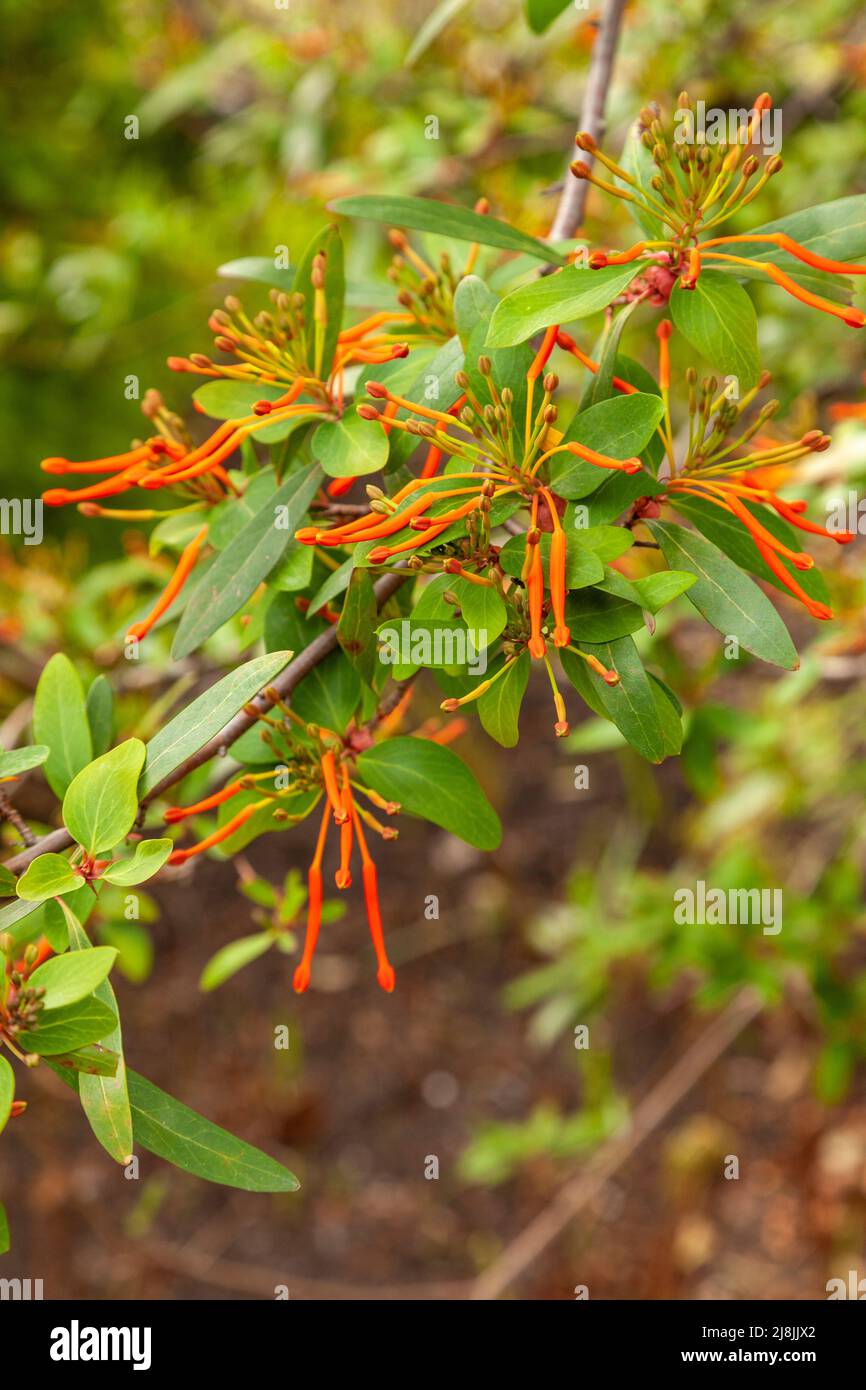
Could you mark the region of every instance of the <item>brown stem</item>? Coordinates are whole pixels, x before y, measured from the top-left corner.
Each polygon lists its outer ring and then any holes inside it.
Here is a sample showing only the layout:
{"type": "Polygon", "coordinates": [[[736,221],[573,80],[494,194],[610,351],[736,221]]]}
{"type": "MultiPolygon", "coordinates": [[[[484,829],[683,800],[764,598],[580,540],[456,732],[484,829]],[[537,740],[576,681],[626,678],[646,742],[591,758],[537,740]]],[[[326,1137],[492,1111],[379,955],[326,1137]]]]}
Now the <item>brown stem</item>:
{"type": "MultiPolygon", "coordinates": [[[[581,130],[589,133],[598,141],[604,133],[606,100],[611,78],[626,0],[605,0],[598,33],[594,45],[581,114],[581,130]]],[[[587,181],[574,177],[569,168],[566,172],[564,186],[548,239],[553,242],[572,238],[583,221],[589,185],[587,181]]],[[[585,163],[592,165],[593,156],[585,152],[581,157],[585,163]]]]}
{"type": "Polygon", "coordinates": [[[9,800],[6,792],[0,792],[0,821],[6,820],[16,829],[24,845],[29,847],[37,844],[37,839],[21,815],[9,800]]]}

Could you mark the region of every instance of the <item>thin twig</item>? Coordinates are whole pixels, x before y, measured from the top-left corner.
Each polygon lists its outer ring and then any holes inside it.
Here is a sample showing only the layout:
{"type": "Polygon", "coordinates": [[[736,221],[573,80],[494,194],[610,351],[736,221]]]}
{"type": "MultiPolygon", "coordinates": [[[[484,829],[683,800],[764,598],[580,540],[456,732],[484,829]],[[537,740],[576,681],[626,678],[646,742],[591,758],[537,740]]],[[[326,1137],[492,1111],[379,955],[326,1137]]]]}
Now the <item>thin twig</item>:
{"type": "MultiPolygon", "coordinates": [[[[605,130],[605,108],[626,0],[605,0],[598,33],[594,44],[581,113],[581,129],[599,141],[605,130]]],[[[564,185],[555,217],[547,239],[554,242],[572,238],[583,221],[589,185],[586,180],[577,179],[571,172],[570,167],[566,170],[564,185]]],[[[593,157],[588,153],[581,156],[585,162],[591,165],[593,157]]]]}
{"type": "Polygon", "coordinates": [[[8,821],[19,834],[24,845],[29,847],[36,844],[37,838],[26,823],[21,814],[12,804],[5,792],[0,792],[0,821],[8,821]]]}
{"type": "Polygon", "coordinates": [[[535,1261],[577,1215],[597,1199],[610,1179],[659,1125],[663,1123],[709,1068],[761,1012],[762,1000],[752,989],[746,988],[738,993],[727,1007],[651,1090],[637,1107],[623,1131],[605,1144],[583,1170],[566,1183],[548,1206],[532,1220],[476,1282],[470,1295],[471,1300],[495,1300],[535,1261]]]}

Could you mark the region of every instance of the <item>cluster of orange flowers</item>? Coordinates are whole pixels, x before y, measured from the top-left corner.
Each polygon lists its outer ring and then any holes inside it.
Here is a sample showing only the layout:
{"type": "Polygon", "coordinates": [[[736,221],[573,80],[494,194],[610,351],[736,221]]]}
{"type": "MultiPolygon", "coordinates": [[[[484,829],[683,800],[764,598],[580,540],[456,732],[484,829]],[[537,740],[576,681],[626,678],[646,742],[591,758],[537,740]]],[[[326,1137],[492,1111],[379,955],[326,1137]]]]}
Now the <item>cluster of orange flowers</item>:
{"type": "MultiPolygon", "coordinates": [[[[600,149],[591,134],[581,131],[576,138],[577,146],[600,162],[619,182],[615,183],[597,176],[586,162],[577,161],[571,166],[574,176],[588,180],[606,192],[630,203],[664,224],[669,234],[659,239],[639,241],[622,253],[594,252],[589,261],[591,269],[628,264],[644,257],[650,264],[668,267],[684,289],[695,289],[704,262],[742,267],[765,275],[798,300],[860,329],[866,322],[866,315],[858,308],[832,302],[808,290],[777,265],[716,248],[758,243],[773,245],[814,269],[845,276],[866,274],[866,267],[841,262],[816,254],[781,232],[706,237],[705,233],[727,221],[759,194],[768,180],[782,169],[782,157],[773,154],[762,165],[756,154],[745,154],[759,127],[763,113],[773,106],[769,93],[762,93],[754,102],[743,139],[730,144],[697,142],[677,145],[675,157],[656,109],[648,107],[641,115],[642,142],[650,152],[657,170],[649,189],[639,184],[633,175],[600,149]],[[727,191],[740,170],[733,188],[727,191]]],[[[687,93],[679,97],[679,110],[691,110],[687,93]]]]}

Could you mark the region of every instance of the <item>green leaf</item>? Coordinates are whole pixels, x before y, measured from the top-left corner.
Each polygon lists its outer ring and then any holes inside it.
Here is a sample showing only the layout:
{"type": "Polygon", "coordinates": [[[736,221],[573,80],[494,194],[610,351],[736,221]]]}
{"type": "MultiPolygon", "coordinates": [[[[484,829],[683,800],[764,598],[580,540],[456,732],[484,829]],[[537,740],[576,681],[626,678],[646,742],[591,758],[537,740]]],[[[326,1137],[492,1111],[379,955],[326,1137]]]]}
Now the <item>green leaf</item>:
{"type": "Polygon", "coordinates": [[[413,618],[387,619],[377,628],[377,637],[382,645],[378,659],[386,666],[402,671],[404,664],[402,657],[413,656],[417,664],[427,669],[449,669],[474,664],[486,644],[483,640],[484,634],[469,630],[464,622],[453,617],[441,618],[413,618]]]}
{"type": "Polygon", "coordinates": [[[321,483],[321,471],[315,467],[292,473],[256,515],[217,557],[185,609],[172,646],[172,659],[179,660],[193,652],[239,610],[279,561],[321,483]]]}
{"type": "Polygon", "coordinates": [[[274,943],[274,936],[268,932],[260,932],[229,943],[218,951],[209,961],[205,967],[200,980],[200,988],[205,991],[212,991],[225,982],[244,967],[265,953],[274,943]]]}
{"type": "Polygon", "coordinates": [[[389,450],[388,437],[382,427],[374,421],[364,420],[355,409],[349,409],[338,419],[320,424],[312,436],[311,451],[327,475],[336,478],[362,476],[381,470],[387,461],[389,450]]]}
{"type": "Polygon", "coordinates": [[[571,0],[526,0],[526,8],[527,22],[534,33],[541,34],[570,6],[571,0]]]}
{"type": "Polygon", "coordinates": [[[118,1054],[101,1044],[95,1043],[69,1053],[53,1055],[53,1065],[90,1075],[113,1078],[116,1074],[119,1059],[118,1054]]]}
{"type": "Polygon", "coordinates": [[[133,857],[116,861],[102,873],[101,878],[109,883],[123,887],[135,886],[153,877],[165,863],[174,848],[173,841],[167,837],[142,841],[136,845],[133,857]]]}
{"type": "Polygon", "coordinates": [[[421,738],[397,735],[364,752],[358,757],[357,764],[362,780],[387,799],[396,801],[409,813],[431,821],[480,849],[494,849],[500,844],[502,830],[499,819],[469,768],[451,749],[421,738]]]}
{"type": "Polygon", "coordinates": [[[688,598],[703,616],[724,635],[735,637],[741,646],[761,659],[794,670],[799,664],[798,657],[784,624],[769,599],[748,576],[713,544],[701,535],[674,524],[652,521],[647,523],[654,537],[659,543],[670,566],[687,570],[696,575],[697,581],[688,592],[688,598]]]}
{"type": "MultiPolygon", "coordinates": [[[[25,900],[16,900],[0,909],[0,932],[9,932],[20,921],[41,910],[39,905],[25,900]]],[[[14,937],[16,941],[20,939],[19,934],[15,932],[14,937]]]]}
{"type": "Polygon", "coordinates": [[[292,540],[289,544],[276,568],[271,573],[268,580],[268,588],[276,592],[294,592],[308,588],[311,584],[315,554],[314,547],[292,540]]]}
{"type": "Polygon", "coordinates": [[[4,1205],[0,1201],[0,1255],[7,1253],[11,1245],[7,1214],[4,1205]]]}
{"type": "Polygon", "coordinates": [[[0,1132],[1,1134],[9,1118],[15,1090],[15,1077],[11,1066],[6,1057],[0,1053],[0,1132]]]}
{"type": "Polygon", "coordinates": [[[276,472],[272,467],[263,468],[251,478],[241,496],[231,495],[212,509],[209,515],[207,542],[217,550],[223,550],[243,529],[272,498],[277,486],[276,472]]]}
{"type": "Polygon", "coordinates": [[[691,573],[673,570],[667,570],[631,581],[633,588],[637,591],[643,608],[654,614],[695,584],[695,576],[691,573]]]}
{"type": "Polygon", "coordinates": [[[748,390],[757,383],[760,367],[757,340],[757,316],[749,294],[735,281],[710,271],[701,274],[693,290],[687,290],[676,284],[670,298],[670,311],[675,325],[720,375],[736,377],[742,392],[748,390]]]}
{"type": "Polygon", "coordinates": [[[139,739],[129,739],[95,760],[75,776],[64,797],[62,812],[64,823],[72,836],[91,856],[112,849],[124,839],[135,822],[138,810],[137,784],[145,759],[145,746],[139,739]]]}
{"type": "MultiPolygon", "coordinates": [[[[164,1092],[133,1070],[127,1073],[135,1143],[185,1171],[206,1180],[247,1191],[264,1192],[295,1192],[299,1186],[298,1179],[281,1164],[220,1128],[164,1092]]],[[[54,1068],[66,1085],[75,1091],[79,1084],[78,1076],[68,1071],[54,1068]]]]}
{"type": "MultiPolygon", "coordinates": [[[[287,392],[288,383],[278,386],[254,381],[246,382],[231,380],[212,380],[197,388],[193,393],[193,399],[206,415],[216,420],[241,419],[252,415],[254,405],[261,400],[275,401],[287,392]]],[[[272,444],[285,440],[294,430],[308,423],[313,414],[294,416],[256,429],[255,437],[261,444],[272,444]]]]}
{"type": "Polygon", "coordinates": [[[75,951],[51,958],[38,967],[29,977],[28,983],[29,987],[45,989],[44,1008],[50,1010],[65,1008],[90,995],[108,974],[118,954],[113,948],[104,946],[82,951],[75,951]]]}
{"type": "Polygon", "coordinates": [[[307,327],[308,355],[308,366],[320,380],[326,380],[330,373],[342,324],[345,290],[344,259],[342,241],[338,227],[331,224],[313,237],[302,256],[295,275],[293,290],[304,295],[304,316],[307,327]],[[327,320],[322,340],[321,361],[315,361],[315,297],[311,276],[314,259],[320,251],[325,257],[325,303],[327,320]]]}
{"type": "Polygon", "coordinates": [[[581,649],[598,658],[607,668],[616,670],[621,678],[617,685],[609,686],[602,678],[591,672],[583,660],[567,650],[559,652],[563,669],[576,688],[593,708],[601,708],[640,754],[653,763],[661,762],[667,754],[666,739],[653,689],[631,637],[625,636],[617,640],[600,644],[578,643],[581,649]]]}
{"type": "Polygon", "coordinates": [[[36,1029],[19,1035],[20,1044],[26,1050],[42,1056],[65,1054],[106,1038],[111,1035],[117,1024],[116,1014],[92,994],[73,1005],[56,1009],[46,1010],[40,1015],[36,1029]]]}
{"type": "Polygon", "coordinates": [[[650,672],[647,671],[663,735],[665,756],[678,756],[682,749],[683,735],[681,711],[675,702],[675,698],[666,685],[650,672]]]}
{"type": "MultiPolygon", "coordinates": [[[[600,401],[576,415],[564,435],[562,443],[576,442],[617,460],[638,457],[654,434],[665,409],[661,398],[651,393],[637,392],[600,401]]],[[[566,453],[554,455],[550,465],[551,483],[559,495],[571,499],[584,497],[611,480],[630,476],[599,468],[572,455],[566,453]]],[[[649,474],[639,473],[628,478],[634,487],[647,489],[654,481],[649,474]]]]}
{"type": "Polygon", "coordinates": [[[468,628],[475,634],[477,647],[486,647],[500,636],[508,623],[508,610],[497,588],[493,586],[479,585],[458,577],[448,586],[459,600],[461,616],[468,628]]]}
{"type": "Polygon", "coordinates": [[[94,757],[104,753],[110,748],[113,738],[113,691],[110,683],[104,674],[99,674],[89,686],[86,698],[86,711],[91,734],[94,757]]]}
{"type": "Polygon", "coordinates": [[[338,640],[342,649],[363,680],[368,683],[372,680],[376,659],[375,629],[378,618],[378,607],[371,577],[366,569],[355,569],[352,573],[343,606],[337,630],[338,640]]]}
{"type": "Polygon", "coordinates": [[[16,883],[17,896],[27,902],[38,903],[52,897],[73,891],[82,886],[82,878],[71,866],[68,860],[60,854],[46,853],[33,860],[16,883]]]}
{"type": "MultiPolygon", "coordinates": [[[[52,947],[59,955],[68,948],[68,935],[63,914],[58,902],[34,903],[18,899],[0,910],[0,932],[9,932],[17,946],[46,935],[52,947]]],[[[84,921],[92,910],[98,899],[87,885],[83,884],[75,893],[69,895],[69,905],[75,912],[78,919],[84,921]]]]}
{"type": "Polygon", "coordinates": [[[472,334],[481,323],[487,324],[499,301],[499,297],[479,276],[472,274],[462,278],[458,284],[454,296],[454,317],[460,339],[465,348],[468,344],[472,334]]]}
{"type": "Polygon", "coordinates": [[[619,346],[624,330],[640,304],[639,300],[635,299],[618,310],[615,315],[606,316],[601,334],[591,354],[598,362],[597,371],[589,372],[578,410],[583,411],[595,404],[619,394],[613,383],[619,354],[619,346]]]}
{"type": "Polygon", "coordinates": [[[639,266],[633,264],[624,267],[614,266],[593,270],[581,265],[572,265],[555,274],[537,280],[512,292],[501,301],[491,319],[487,340],[488,347],[510,346],[524,341],[540,330],[554,324],[567,324],[602,310],[618,296],[639,271],[639,266]]]}
{"type": "Polygon", "coordinates": [[[398,195],[354,195],[333,201],[328,205],[330,210],[347,216],[365,218],[398,227],[429,232],[458,240],[472,242],[530,255],[546,263],[562,263],[565,258],[556,253],[552,247],[492,217],[430,199],[398,195]]]}
{"type": "MultiPolygon", "coordinates": [[[[311,619],[334,598],[347,589],[355,564],[355,558],[352,554],[336,570],[329,572],[327,577],[313,595],[307,610],[307,618],[311,619]]],[[[311,551],[314,547],[304,547],[311,551]]]]}
{"type": "Polygon", "coordinates": [[[210,1122],[133,1071],[129,1071],[128,1080],[135,1142],[179,1168],[203,1179],[246,1191],[263,1192],[288,1192],[298,1190],[298,1179],[280,1163],[210,1122]]]}
{"type": "Polygon", "coordinates": [[[566,618],[572,634],[572,638],[581,644],[611,642],[639,629],[644,623],[642,609],[621,596],[607,593],[597,588],[591,588],[569,595],[566,601],[566,618]]]}
{"type": "MultiPolygon", "coordinates": [[[[107,1075],[99,1071],[82,1074],[79,1078],[78,1088],[80,1101],[96,1138],[115,1161],[126,1163],[133,1151],[133,1128],[121,1029],[114,992],[107,977],[96,986],[95,998],[115,1014],[115,1027],[103,1038],[104,1045],[117,1055],[117,1064],[113,1074],[107,1075]]],[[[114,948],[93,947],[81,925],[73,919],[69,924],[70,946],[79,960],[89,963],[98,952],[108,950],[115,956],[114,948]]]]}
{"type": "Polygon", "coordinates": [[[32,745],[8,751],[0,748],[0,781],[16,777],[45,763],[50,754],[50,749],[44,745],[32,745]]]}
{"type": "MultiPolygon", "coordinates": [[[[629,550],[634,543],[632,532],[623,527],[608,525],[592,525],[587,527],[573,526],[577,541],[584,549],[589,551],[606,565],[619,558],[629,550]]],[[[573,521],[567,509],[563,523],[567,530],[569,520],[573,521]]]]}
{"type": "Polygon", "coordinates": [[[83,688],[77,672],[68,657],[62,653],[56,653],[45,666],[38,683],[35,696],[33,722],[34,735],[38,743],[47,745],[51,751],[45,765],[45,774],[49,784],[57,796],[62,798],[73,778],[93,757],[92,740],[86,710],[83,688]]]}
{"type": "Polygon", "coordinates": [[[268,653],[241,666],[217,682],[192,702],[151,739],[146,748],[146,759],[139,786],[139,796],[144,797],[181,766],[185,760],[206,745],[252,697],[269,684],[291,659],[292,651],[282,650],[268,653]]]}
{"type": "Polygon", "coordinates": [[[528,651],[524,651],[503,675],[499,676],[489,690],[476,701],[476,708],[482,725],[488,734],[504,747],[512,747],[517,744],[519,736],[519,715],[529,678],[531,663],[528,651]]]}

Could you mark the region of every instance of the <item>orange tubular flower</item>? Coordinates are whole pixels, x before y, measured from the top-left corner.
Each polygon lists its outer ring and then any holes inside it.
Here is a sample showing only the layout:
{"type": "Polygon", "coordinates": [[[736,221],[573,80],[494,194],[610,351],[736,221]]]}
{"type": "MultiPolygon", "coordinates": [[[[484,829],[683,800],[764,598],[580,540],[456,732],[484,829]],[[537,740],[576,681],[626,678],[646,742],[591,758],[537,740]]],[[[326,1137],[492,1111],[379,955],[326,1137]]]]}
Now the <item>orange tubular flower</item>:
{"type": "Polygon", "coordinates": [[[807,594],[781,562],[773,549],[757,536],[753,536],[757,548],[765,562],[784,586],[803,604],[811,616],[819,620],[832,620],[833,612],[827,605],[813,599],[807,594]]]}
{"type": "Polygon", "coordinates": [[[641,460],[635,457],[624,460],[618,460],[597,452],[585,445],[570,441],[565,447],[572,453],[583,460],[597,467],[611,470],[622,471],[628,474],[640,472],[643,466],[641,460]]]}
{"type": "Polygon", "coordinates": [[[347,814],[344,810],[342,797],[337,781],[335,763],[335,753],[328,749],[321,758],[322,774],[326,793],[333,812],[335,823],[341,825],[345,822],[347,814]]]}
{"type": "Polygon", "coordinates": [[[671,382],[670,353],[669,342],[673,329],[671,320],[665,319],[660,322],[657,328],[656,333],[659,345],[659,385],[662,392],[669,390],[671,382]]]}
{"type": "Polygon", "coordinates": [[[134,624],[128,629],[127,638],[140,640],[150,631],[161,616],[169,607],[183,587],[197,561],[200,550],[207,536],[208,528],[204,526],[182,552],[177,565],[162,594],[146,618],[134,624]]]}
{"type": "Polygon", "coordinates": [[[378,895],[378,887],[376,866],[369,853],[360,818],[353,808],[354,827],[362,860],[362,872],[364,893],[370,933],[377,959],[377,980],[381,988],[389,993],[393,991],[395,984],[395,973],[388,959],[385,946],[378,895]]]}
{"type": "MultiPolygon", "coordinates": [[[[592,359],[579,348],[574,339],[560,330],[557,335],[557,344],[560,348],[573,356],[584,366],[594,374],[598,372],[600,365],[592,359]]],[[[638,388],[621,378],[614,376],[611,381],[615,389],[624,394],[634,394],[638,392],[638,388]]]]}
{"type": "Polygon", "coordinates": [[[546,651],[546,644],[541,630],[544,593],[543,566],[540,545],[540,536],[537,530],[534,544],[527,540],[532,549],[528,581],[530,624],[529,652],[534,659],[542,659],[546,651]]]}
{"type": "Polygon", "coordinates": [[[340,845],[340,866],[335,877],[335,882],[338,889],[345,890],[351,886],[350,860],[353,843],[353,814],[354,808],[349,779],[348,768],[344,762],[342,770],[342,793],[341,800],[342,810],[345,818],[341,826],[340,845]]]}
{"type": "Polygon", "coordinates": [[[304,993],[310,982],[312,962],[320,930],[323,888],[321,867],[332,805],[326,800],[314,856],[308,871],[308,897],[305,941],[301,960],[295,971],[293,979],[293,987],[296,993],[304,993]]]}
{"type": "Polygon", "coordinates": [[[231,782],[218,791],[194,804],[187,807],[169,807],[164,814],[164,821],[168,824],[177,823],[193,815],[204,813],[215,808],[219,805],[232,798],[244,789],[244,779],[242,778],[231,782]]]}
{"type": "Polygon", "coordinates": [[[169,858],[168,863],[174,865],[182,864],[191,858],[200,854],[227,839],[259,810],[271,804],[271,798],[265,798],[243,808],[235,817],[201,841],[189,848],[174,851],[169,858]]]}
{"type": "MultiPolygon", "coordinates": [[[[744,257],[709,251],[703,251],[705,258],[745,265],[761,271],[792,296],[807,305],[839,318],[850,327],[860,328],[866,325],[866,314],[858,308],[848,305],[841,305],[823,298],[806,289],[776,265],[744,257]]],[[[856,273],[866,273],[866,267],[846,267],[856,273]]],[[[749,238],[746,236],[741,239],[748,242],[749,238]]]]}
{"type": "Polygon", "coordinates": [[[784,233],[756,233],[714,238],[701,244],[703,249],[725,244],[748,242],[773,243],[798,259],[814,268],[831,273],[838,273],[844,275],[859,275],[866,274],[866,267],[834,260],[821,256],[798,243],[784,233]]]}
{"type": "Polygon", "coordinates": [[[555,623],[554,634],[554,643],[557,648],[568,647],[571,635],[565,619],[565,607],[567,587],[566,571],[567,549],[566,535],[561,523],[553,498],[546,489],[542,489],[553,523],[549,562],[550,594],[555,623]]]}
{"type": "MultiPolygon", "coordinates": [[[[673,132],[673,148],[662,135],[657,113],[640,120],[637,133],[656,168],[655,176],[641,181],[603,152],[589,133],[579,131],[575,143],[603,164],[616,181],[601,179],[585,161],[572,163],[572,173],[651,215],[659,228],[657,239],[638,242],[621,253],[593,252],[589,258],[590,269],[631,264],[645,256],[644,292],[658,294],[658,302],[666,302],[678,276],[681,288],[694,289],[704,260],[732,262],[758,270],[802,302],[858,328],[866,326],[866,315],[860,309],[838,305],[805,289],[773,262],[729,254],[714,248],[770,244],[804,264],[829,274],[866,275],[866,265],[853,265],[818,254],[782,232],[761,232],[714,236],[711,231],[748,205],[783,167],[783,160],[774,153],[762,162],[756,153],[746,153],[772,101],[767,92],[758,95],[743,129],[740,125],[730,140],[713,145],[691,136],[685,143],[679,131],[673,132]],[[662,283],[651,281],[661,273],[662,283]]],[[[681,94],[677,116],[701,119],[686,94],[681,94]]]]}

